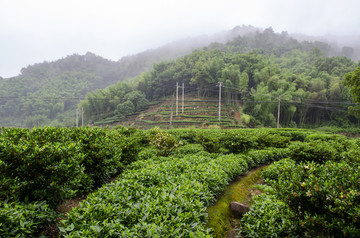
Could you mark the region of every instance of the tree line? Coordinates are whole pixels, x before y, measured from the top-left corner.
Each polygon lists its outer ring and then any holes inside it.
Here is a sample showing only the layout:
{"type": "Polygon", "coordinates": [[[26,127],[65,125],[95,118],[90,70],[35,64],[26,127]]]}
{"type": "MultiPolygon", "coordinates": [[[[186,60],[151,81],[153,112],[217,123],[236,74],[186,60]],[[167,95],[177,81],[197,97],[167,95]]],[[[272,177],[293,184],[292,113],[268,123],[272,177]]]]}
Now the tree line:
{"type": "Polygon", "coordinates": [[[323,42],[299,42],[289,37],[285,33],[277,34],[270,28],[261,33],[249,36],[240,36],[225,44],[214,43],[209,46],[173,61],[164,61],[155,65],[150,72],[146,72],[128,82],[119,82],[102,90],[97,90],[87,94],[86,99],[79,104],[85,109],[86,117],[90,120],[98,120],[102,118],[111,116],[121,120],[127,115],[137,112],[145,108],[147,103],[165,98],[173,95],[176,82],[195,89],[199,97],[218,97],[218,89],[216,85],[219,81],[224,85],[223,94],[225,102],[235,104],[240,101],[242,113],[250,116],[253,124],[268,126],[275,126],[279,99],[281,103],[281,126],[295,126],[318,125],[325,123],[332,125],[343,126],[356,122],[355,118],[347,113],[347,108],[352,99],[348,87],[343,86],[342,82],[345,74],[354,70],[359,64],[344,56],[328,57],[331,47],[323,42]]]}
{"type": "MultiPolygon", "coordinates": [[[[333,49],[327,44],[322,42],[299,42],[283,32],[279,34],[269,28],[262,31],[253,31],[234,38],[226,43],[213,43],[192,53],[173,60],[167,60],[153,65],[155,59],[168,58],[161,54],[167,54],[163,50],[152,58],[150,54],[157,52],[150,51],[135,57],[126,57],[116,63],[91,53],[84,55],[72,55],[57,61],[32,65],[22,69],[21,74],[13,78],[0,80],[0,117],[2,125],[28,127],[47,125],[58,126],[75,126],[75,108],[85,108],[84,117],[87,123],[110,117],[120,121],[127,116],[145,109],[150,104],[173,95],[176,82],[184,83],[185,87],[194,89],[199,97],[218,97],[217,83],[222,82],[224,100],[229,103],[241,102],[242,115],[247,114],[251,119],[252,123],[267,126],[274,126],[279,97],[281,101],[281,125],[286,126],[301,126],[309,124],[318,124],[324,121],[342,125],[353,122],[354,118],[345,113],[347,105],[351,100],[349,89],[342,84],[344,74],[352,71],[359,65],[344,56],[328,57],[335,54],[333,49]]],[[[337,55],[345,55],[345,50],[337,55]]]]}

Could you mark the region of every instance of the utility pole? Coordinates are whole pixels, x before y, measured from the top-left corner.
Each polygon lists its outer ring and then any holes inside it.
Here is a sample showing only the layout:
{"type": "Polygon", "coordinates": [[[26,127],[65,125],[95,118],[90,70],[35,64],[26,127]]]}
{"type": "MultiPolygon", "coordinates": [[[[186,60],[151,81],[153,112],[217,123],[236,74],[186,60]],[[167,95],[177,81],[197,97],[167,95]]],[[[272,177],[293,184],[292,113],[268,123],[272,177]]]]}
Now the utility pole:
{"type": "Polygon", "coordinates": [[[83,121],[84,118],[84,111],[82,106],[82,126],[83,128],[84,120],[83,121]]]}
{"type": "Polygon", "coordinates": [[[277,123],[277,128],[279,128],[280,113],[280,102],[281,100],[279,95],[278,102],[278,108],[277,123]]]}
{"type": "Polygon", "coordinates": [[[178,93],[179,85],[177,81],[176,86],[176,115],[178,115],[178,93]]]}
{"type": "Polygon", "coordinates": [[[78,121],[79,111],[77,107],[76,112],[76,127],[78,127],[78,121]]]}
{"type": "Polygon", "coordinates": [[[221,92],[222,82],[219,82],[219,86],[218,84],[219,88],[219,121],[221,121],[221,92]]]}
{"type": "Polygon", "coordinates": [[[171,104],[171,111],[170,118],[169,129],[172,129],[172,125],[173,115],[173,109],[174,99],[174,95],[173,93],[171,104]]]}
{"type": "Polygon", "coordinates": [[[184,83],[182,83],[182,115],[184,112],[184,83]]]}

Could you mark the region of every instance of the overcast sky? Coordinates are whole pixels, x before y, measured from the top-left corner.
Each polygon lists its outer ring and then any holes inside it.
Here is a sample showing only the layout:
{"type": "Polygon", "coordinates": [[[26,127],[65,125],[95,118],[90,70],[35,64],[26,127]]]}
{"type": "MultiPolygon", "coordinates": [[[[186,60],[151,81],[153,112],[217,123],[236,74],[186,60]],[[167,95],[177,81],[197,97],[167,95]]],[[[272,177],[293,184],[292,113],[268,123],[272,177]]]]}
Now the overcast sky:
{"type": "Polygon", "coordinates": [[[137,53],[151,48],[155,48],[174,40],[206,34],[210,35],[219,31],[229,30],[238,25],[250,25],[261,28],[272,26],[275,32],[287,31],[291,33],[301,33],[315,35],[331,34],[336,35],[360,35],[360,0],[215,0],[85,0],[0,0],[0,76],[5,78],[18,75],[22,68],[32,64],[55,60],[75,53],[84,54],[89,51],[112,60],[118,60],[124,56],[137,53]]]}

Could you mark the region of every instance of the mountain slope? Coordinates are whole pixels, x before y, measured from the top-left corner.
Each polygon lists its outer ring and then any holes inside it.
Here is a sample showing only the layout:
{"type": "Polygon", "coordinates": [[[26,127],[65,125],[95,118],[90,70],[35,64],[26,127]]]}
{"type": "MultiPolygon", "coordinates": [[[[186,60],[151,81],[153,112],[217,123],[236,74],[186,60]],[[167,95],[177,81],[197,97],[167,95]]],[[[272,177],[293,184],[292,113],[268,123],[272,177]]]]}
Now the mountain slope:
{"type": "MultiPolygon", "coordinates": [[[[274,33],[271,28],[263,30],[249,26],[241,26],[228,31],[221,32],[212,36],[203,36],[181,40],[161,47],[143,52],[136,55],[124,57],[116,62],[108,60],[90,53],[83,55],[75,54],[56,61],[37,64],[24,68],[19,76],[8,79],[0,79],[0,121],[2,126],[13,126],[30,127],[43,125],[66,126],[75,126],[75,111],[80,100],[85,97],[88,103],[84,105],[86,117],[92,120],[115,115],[117,109],[132,110],[126,102],[130,96],[133,100],[155,100],[161,97],[172,95],[175,82],[185,81],[188,86],[195,87],[198,92],[205,95],[210,92],[205,88],[209,82],[214,83],[231,76],[239,68],[243,83],[247,76],[249,81],[247,89],[256,88],[258,75],[267,61],[256,55],[239,56],[239,59],[247,61],[245,65],[235,59],[229,59],[219,55],[228,52],[228,54],[244,54],[256,49],[259,55],[272,55],[279,57],[295,50],[302,52],[309,52],[315,47],[319,48],[320,52],[314,54],[334,55],[332,48],[328,44],[321,42],[305,42],[301,43],[290,37],[284,32],[280,34],[274,33]],[[131,96],[127,95],[130,91],[135,91],[131,96]],[[225,70],[224,66],[229,64],[229,68],[225,70]],[[95,107],[89,111],[91,104],[95,107]],[[98,114],[94,116],[90,114],[94,112],[98,114]]],[[[326,70],[326,62],[319,59],[318,63],[326,70]]],[[[236,97],[237,93],[228,93],[227,97],[231,98],[236,97]]]]}
{"type": "Polygon", "coordinates": [[[185,84],[185,93],[196,92],[199,98],[204,97],[214,98],[219,97],[219,84],[223,88],[221,96],[229,104],[243,103],[243,109],[248,118],[246,123],[275,127],[279,101],[281,101],[281,112],[280,123],[286,126],[319,125],[323,123],[344,126],[355,121],[346,113],[350,100],[348,89],[342,86],[342,81],[344,74],[357,68],[355,62],[343,56],[331,57],[326,56],[331,52],[331,47],[323,42],[299,42],[285,33],[277,34],[269,27],[263,33],[258,32],[235,39],[224,44],[214,43],[209,46],[173,61],[165,61],[155,65],[151,71],[143,74],[132,81],[132,84],[118,83],[105,89],[90,93],[81,105],[85,110],[86,119],[92,121],[102,121],[121,120],[126,116],[137,112],[133,95],[148,101],[155,102],[175,94],[180,85],[185,84]],[[98,99],[106,99],[105,103],[98,99]]]}
{"type": "Polygon", "coordinates": [[[154,64],[167,60],[171,60],[190,53],[194,50],[206,46],[213,41],[225,42],[239,35],[246,34],[253,32],[259,29],[250,26],[236,27],[230,31],[226,31],[210,36],[203,36],[185,39],[170,43],[157,49],[153,49],[134,55],[124,57],[116,62],[108,60],[89,52],[84,55],[74,54],[52,62],[45,62],[32,65],[22,69],[20,75],[16,77],[6,79],[0,78],[0,122],[2,126],[11,126],[30,127],[44,125],[67,126],[73,126],[75,123],[75,112],[77,103],[88,93],[98,89],[102,89],[118,82],[130,79],[152,69],[154,64]]]}

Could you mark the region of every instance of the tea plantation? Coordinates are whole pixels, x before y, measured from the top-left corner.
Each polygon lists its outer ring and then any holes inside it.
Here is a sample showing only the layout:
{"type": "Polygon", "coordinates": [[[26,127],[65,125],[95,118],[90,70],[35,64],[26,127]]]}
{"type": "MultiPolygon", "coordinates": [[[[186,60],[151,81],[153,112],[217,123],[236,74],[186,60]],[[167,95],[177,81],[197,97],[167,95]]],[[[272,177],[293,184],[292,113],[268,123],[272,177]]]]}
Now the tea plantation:
{"type": "Polygon", "coordinates": [[[251,211],[244,216],[239,234],[244,237],[349,236],[359,234],[360,195],[359,186],[359,140],[337,135],[319,134],[306,130],[292,129],[247,129],[231,130],[209,129],[185,129],[163,130],[156,128],[146,131],[122,127],[113,129],[87,128],[61,128],[46,127],[32,129],[2,128],[0,136],[0,237],[37,237],[41,236],[76,237],[214,237],[214,231],[207,226],[206,208],[217,200],[229,182],[250,169],[263,164],[274,163],[264,171],[263,175],[271,189],[254,199],[251,211]],[[67,200],[78,196],[87,196],[80,204],[65,215],[57,211],[58,206],[67,200]]]}

